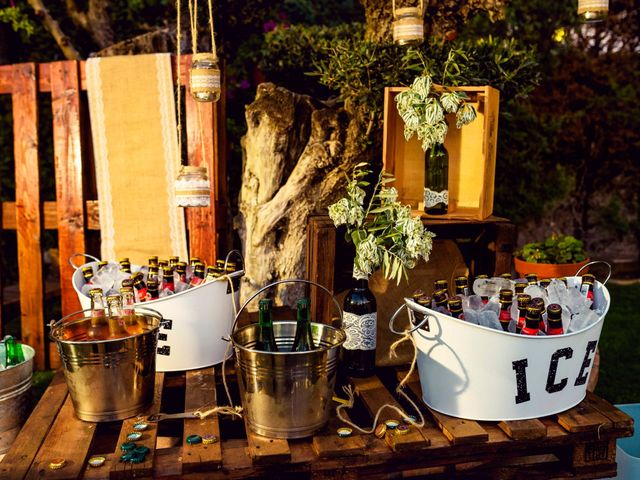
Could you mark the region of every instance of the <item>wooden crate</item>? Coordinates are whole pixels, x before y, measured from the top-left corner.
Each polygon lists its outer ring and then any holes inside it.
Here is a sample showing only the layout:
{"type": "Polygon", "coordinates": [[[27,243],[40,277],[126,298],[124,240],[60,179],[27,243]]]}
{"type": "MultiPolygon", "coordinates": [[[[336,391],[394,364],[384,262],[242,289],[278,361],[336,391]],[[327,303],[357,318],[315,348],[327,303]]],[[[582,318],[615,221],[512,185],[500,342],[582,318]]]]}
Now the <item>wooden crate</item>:
{"type": "MultiPolygon", "coordinates": [[[[633,435],[633,419],[592,393],[577,407],[556,416],[518,422],[478,422],[454,418],[431,411],[419,402],[428,424],[403,436],[387,434],[385,438],[356,434],[347,438],[338,438],[335,430],[342,425],[333,415],[327,427],[312,438],[290,441],[265,438],[251,433],[242,421],[213,416],[203,420],[174,420],[152,424],[139,442],[152,448],[145,462],[137,465],[119,462],[120,447],[134,420],[98,424],[80,421],[75,417],[63,376],[58,373],[0,466],[0,479],[43,478],[78,478],[97,479],[142,477],[165,478],[399,478],[409,477],[432,478],[568,478],[577,479],[598,478],[615,475],[615,438],[633,435]],[[192,433],[217,435],[222,441],[209,445],[187,445],[183,439],[192,433]],[[106,464],[98,468],[89,467],[86,459],[95,454],[105,455],[106,464]],[[66,458],[66,466],[58,470],[49,470],[49,462],[56,457],[66,458]]],[[[157,375],[155,403],[147,413],[159,412],[172,413],[213,405],[223,396],[219,372],[209,369],[157,375]]],[[[382,404],[402,405],[394,391],[400,371],[380,368],[377,375],[367,379],[352,379],[357,391],[356,406],[348,413],[362,425],[371,424],[371,417],[382,404]]],[[[420,395],[419,378],[413,376],[406,390],[411,395],[420,395]]],[[[232,395],[237,398],[238,392],[230,373],[232,395]]],[[[397,416],[393,412],[383,411],[382,420],[397,416]]]]}
{"type": "MultiPolygon", "coordinates": [[[[448,114],[449,128],[445,143],[449,156],[449,214],[433,218],[468,219],[482,220],[490,216],[493,211],[495,168],[499,105],[499,91],[489,86],[480,87],[457,87],[452,90],[465,92],[479,114],[475,121],[461,129],[455,128],[455,116],[448,114]]],[[[425,155],[416,136],[407,142],[404,137],[404,124],[396,108],[395,95],[407,89],[402,87],[385,87],[384,108],[383,167],[395,176],[400,201],[411,205],[412,209],[420,210],[421,215],[428,216],[423,211],[423,197],[425,164],[424,159],[425,155]]]]}

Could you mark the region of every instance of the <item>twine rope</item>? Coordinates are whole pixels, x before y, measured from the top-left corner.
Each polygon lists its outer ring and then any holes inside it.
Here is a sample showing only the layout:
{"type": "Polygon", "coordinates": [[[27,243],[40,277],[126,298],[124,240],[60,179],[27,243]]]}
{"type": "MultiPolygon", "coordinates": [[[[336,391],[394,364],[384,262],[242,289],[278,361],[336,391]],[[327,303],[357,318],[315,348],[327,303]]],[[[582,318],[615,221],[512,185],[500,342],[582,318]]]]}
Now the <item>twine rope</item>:
{"type": "Polygon", "coordinates": [[[352,385],[343,386],[343,390],[347,397],[346,403],[336,406],[336,413],[339,419],[352,427],[361,433],[370,434],[374,432],[378,424],[380,415],[385,408],[391,409],[406,419],[410,424],[420,428],[424,427],[425,421],[421,411],[414,402],[402,389],[414,371],[417,359],[417,347],[413,338],[409,332],[405,331],[402,337],[390,346],[389,358],[397,358],[396,348],[404,342],[409,341],[413,346],[413,357],[409,371],[396,387],[395,392],[406,400],[413,408],[418,413],[419,421],[414,421],[402,410],[396,406],[388,403],[381,406],[376,413],[373,422],[373,426],[369,429],[358,426],[343,415],[343,410],[352,408],[355,400],[355,394],[352,385]]]}

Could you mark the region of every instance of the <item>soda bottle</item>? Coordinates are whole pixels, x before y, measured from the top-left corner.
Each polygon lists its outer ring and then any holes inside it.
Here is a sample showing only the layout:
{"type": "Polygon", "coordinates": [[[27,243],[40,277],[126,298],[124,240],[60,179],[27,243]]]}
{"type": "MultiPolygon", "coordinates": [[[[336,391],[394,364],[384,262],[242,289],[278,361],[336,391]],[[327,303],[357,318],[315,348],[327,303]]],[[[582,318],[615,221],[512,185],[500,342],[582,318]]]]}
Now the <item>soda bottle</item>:
{"type": "Polygon", "coordinates": [[[538,335],[541,318],[540,310],[534,306],[528,306],[526,316],[525,325],[521,332],[523,335],[536,336],[538,335]]]}
{"type": "Polygon", "coordinates": [[[508,331],[508,327],[512,319],[511,316],[511,309],[513,297],[513,292],[509,289],[501,289],[499,293],[500,312],[499,317],[499,321],[504,331],[508,331]]]}
{"type": "MultiPolygon", "coordinates": [[[[580,288],[580,293],[588,299],[594,302],[594,291],[595,275],[586,273],[582,276],[582,280],[580,288]]],[[[594,309],[593,302],[591,308],[594,309]]]]}
{"type": "Polygon", "coordinates": [[[126,257],[119,260],[120,270],[125,273],[131,273],[131,264],[128,258],[127,259],[126,257]]]}
{"type": "Polygon", "coordinates": [[[109,336],[109,326],[105,316],[105,308],[102,288],[94,288],[89,291],[89,295],[91,300],[91,323],[87,331],[87,335],[90,340],[106,340],[109,336]]]}
{"type": "Polygon", "coordinates": [[[8,335],[4,338],[6,357],[6,367],[14,366],[24,362],[24,355],[22,347],[12,336],[8,335]]]}
{"type": "Polygon", "coordinates": [[[157,281],[152,280],[147,283],[147,288],[146,297],[148,301],[154,300],[159,298],[159,285],[157,281]]]}
{"type": "Polygon", "coordinates": [[[504,273],[500,275],[500,278],[505,278],[503,279],[511,280],[512,278],[512,274],[510,273],[504,273]]]}
{"type": "Polygon", "coordinates": [[[434,292],[442,290],[444,290],[447,297],[448,297],[448,281],[445,279],[439,279],[434,282],[434,292]]]}
{"type": "Polygon", "coordinates": [[[343,345],[343,364],[347,374],[354,377],[369,377],[375,373],[375,358],[377,335],[377,305],[375,297],[368,287],[368,279],[356,279],[354,287],[349,291],[344,301],[344,328],[347,333],[347,339],[343,345]]]}
{"type": "Polygon", "coordinates": [[[258,335],[255,348],[260,351],[277,352],[278,350],[273,330],[272,309],[273,301],[270,299],[263,299],[259,301],[259,316],[258,335]]]}
{"type": "Polygon", "coordinates": [[[161,267],[162,275],[162,290],[166,289],[172,292],[175,292],[174,278],[172,269],[168,266],[161,267]]]}
{"type": "Polygon", "coordinates": [[[92,285],[92,278],[94,275],[93,270],[94,269],[90,266],[86,267],[82,267],[82,274],[85,281],[85,285],[86,284],[92,285]]]}
{"type": "Polygon", "coordinates": [[[178,262],[175,268],[175,272],[178,274],[180,282],[185,283],[187,283],[186,268],[187,266],[185,262],[178,262]]]}
{"type": "Polygon", "coordinates": [[[190,286],[193,287],[200,285],[204,282],[205,272],[205,265],[202,263],[197,263],[194,267],[193,275],[190,282],[190,286]]]}
{"type": "Polygon", "coordinates": [[[439,290],[435,292],[434,291],[433,298],[434,306],[437,310],[438,307],[445,309],[448,313],[447,304],[447,294],[446,290],[439,290]]]}
{"type": "Polygon", "coordinates": [[[527,273],[526,275],[525,273],[525,278],[527,281],[528,285],[537,285],[538,281],[538,279],[537,274],[533,273],[527,273]]]}
{"type": "Polygon", "coordinates": [[[143,320],[142,324],[138,322],[138,318],[135,313],[135,303],[136,299],[133,287],[123,287],[120,289],[122,305],[121,313],[124,320],[125,327],[129,335],[135,335],[141,333],[143,333],[145,324],[143,320]]]}
{"type": "Polygon", "coordinates": [[[523,282],[516,282],[515,285],[515,293],[516,295],[523,294],[525,289],[528,285],[527,283],[523,282]]]}
{"type": "Polygon", "coordinates": [[[529,305],[533,307],[538,309],[540,313],[540,321],[539,330],[543,332],[546,332],[546,325],[542,317],[542,312],[546,311],[545,310],[545,306],[544,301],[542,298],[538,297],[533,297],[535,298],[532,298],[529,305]]]}
{"type": "Polygon", "coordinates": [[[201,263],[201,261],[199,257],[193,256],[195,257],[190,257],[189,261],[189,265],[193,267],[195,267],[196,264],[201,263]]]}
{"type": "Polygon", "coordinates": [[[172,269],[176,269],[175,268],[179,262],[179,256],[170,256],[169,259],[169,265],[172,269]]]}
{"type": "Polygon", "coordinates": [[[159,266],[158,263],[158,256],[149,256],[148,259],[148,263],[149,267],[154,266],[159,266]]]}
{"type": "Polygon", "coordinates": [[[297,320],[295,337],[292,349],[293,352],[304,352],[316,349],[315,348],[311,327],[310,299],[305,297],[298,300],[297,305],[297,320]]]}
{"type": "Polygon", "coordinates": [[[547,335],[560,335],[564,333],[563,325],[562,320],[562,307],[558,304],[550,304],[547,308],[547,335]]]}
{"type": "Polygon", "coordinates": [[[123,317],[122,306],[122,299],[120,295],[109,295],[107,298],[108,322],[109,336],[110,339],[123,338],[129,336],[129,334],[125,327],[125,320],[123,317]]]}
{"type": "Polygon", "coordinates": [[[448,308],[452,317],[464,320],[464,315],[462,307],[462,300],[459,296],[455,296],[448,299],[448,308]]]}
{"type": "Polygon", "coordinates": [[[531,301],[531,296],[527,294],[517,294],[517,303],[519,312],[518,321],[516,327],[516,333],[520,334],[525,325],[526,315],[526,311],[531,301]]]}
{"type": "Polygon", "coordinates": [[[454,279],[455,289],[455,294],[459,296],[468,296],[469,292],[468,283],[468,278],[465,276],[459,276],[454,279]]]}

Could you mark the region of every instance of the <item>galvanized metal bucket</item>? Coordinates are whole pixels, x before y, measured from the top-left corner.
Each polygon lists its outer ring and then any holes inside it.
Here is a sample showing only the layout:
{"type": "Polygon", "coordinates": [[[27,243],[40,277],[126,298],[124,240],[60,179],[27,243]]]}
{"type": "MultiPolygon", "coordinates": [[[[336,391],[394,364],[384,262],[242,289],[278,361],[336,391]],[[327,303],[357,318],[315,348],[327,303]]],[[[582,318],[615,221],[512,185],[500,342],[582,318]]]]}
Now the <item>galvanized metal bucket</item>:
{"type": "Polygon", "coordinates": [[[135,316],[137,321],[143,328],[143,332],[129,337],[106,340],[88,340],[87,331],[91,323],[90,309],[73,313],[51,324],[50,338],[55,341],[64,369],[65,376],[76,414],[80,420],[95,422],[115,421],[134,416],[149,407],[153,401],[156,367],[156,350],[158,331],[162,321],[162,314],[149,308],[135,307],[135,316]]]}
{"type": "Polygon", "coordinates": [[[34,351],[29,345],[21,344],[25,361],[13,367],[0,371],[0,455],[8,451],[27,417],[31,406],[31,392],[34,351]]]}
{"type": "Polygon", "coordinates": [[[264,287],[247,300],[236,316],[236,320],[231,338],[236,354],[236,364],[244,414],[251,429],[258,434],[270,437],[292,439],[310,436],[322,428],[328,421],[335,384],[340,347],[346,339],[344,331],[335,327],[313,322],[312,329],[314,342],[320,348],[307,352],[290,352],[295,337],[296,321],[274,322],[274,334],[279,352],[254,351],[258,330],[258,324],[248,325],[235,331],[235,324],[239,316],[249,302],[266,290],[281,283],[304,283],[318,287],[332,297],[342,320],[342,312],[339,305],[329,290],[314,282],[303,280],[283,280],[264,287]]]}

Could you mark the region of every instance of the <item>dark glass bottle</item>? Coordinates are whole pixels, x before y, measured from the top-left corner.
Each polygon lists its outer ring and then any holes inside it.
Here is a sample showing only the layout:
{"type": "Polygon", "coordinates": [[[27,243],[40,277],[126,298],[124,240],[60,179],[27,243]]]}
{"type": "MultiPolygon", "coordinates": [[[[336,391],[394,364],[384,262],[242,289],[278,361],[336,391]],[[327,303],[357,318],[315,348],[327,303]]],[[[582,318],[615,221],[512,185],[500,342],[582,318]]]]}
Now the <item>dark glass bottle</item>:
{"type": "Polygon", "coordinates": [[[468,282],[468,278],[465,276],[458,276],[460,277],[456,277],[454,281],[455,285],[455,295],[460,296],[462,295],[467,296],[469,293],[468,282]]]}
{"type": "Polygon", "coordinates": [[[464,315],[462,305],[462,300],[459,296],[454,296],[448,299],[448,308],[452,317],[464,320],[464,315]]]}
{"type": "Polygon", "coordinates": [[[434,292],[442,290],[444,290],[448,298],[448,281],[445,279],[438,279],[434,281],[434,292]]]}
{"type": "MultiPolygon", "coordinates": [[[[489,276],[485,274],[481,274],[474,277],[477,279],[488,279],[489,277],[489,276]]],[[[481,299],[483,304],[487,304],[489,299],[488,298],[487,296],[481,296],[481,299]]]]}
{"type": "Polygon", "coordinates": [[[355,285],[348,293],[344,301],[344,322],[343,327],[347,335],[347,339],[343,345],[343,362],[347,375],[355,377],[368,377],[375,373],[376,332],[377,326],[377,306],[375,297],[368,287],[368,279],[357,279],[355,285]]]}
{"type": "Polygon", "coordinates": [[[500,275],[500,278],[505,278],[503,279],[511,280],[512,278],[512,274],[510,273],[504,273],[500,275]]]}
{"type": "MultiPolygon", "coordinates": [[[[582,280],[581,284],[580,289],[581,294],[593,302],[594,301],[594,290],[595,276],[587,273],[582,276],[582,280]]],[[[591,309],[594,308],[592,303],[591,309]]]]}
{"type": "Polygon", "coordinates": [[[504,331],[508,331],[508,328],[511,321],[511,309],[513,297],[513,292],[509,289],[501,289],[499,293],[500,312],[499,317],[499,321],[504,331]]]}
{"type": "Polygon", "coordinates": [[[151,301],[159,298],[159,285],[157,281],[149,281],[147,284],[147,300],[151,301]]]}
{"type": "Polygon", "coordinates": [[[538,277],[537,274],[533,273],[528,273],[526,275],[525,273],[525,278],[527,281],[529,286],[530,285],[537,285],[538,281],[538,277]]]}
{"type": "Polygon", "coordinates": [[[92,284],[92,279],[94,275],[93,270],[94,269],[90,266],[86,267],[82,267],[82,274],[84,278],[86,284],[92,284]]]}
{"type": "Polygon", "coordinates": [[[550,285],[551,281],[549,278],[544,278],[539,280],[539,286],[545,289],[546,290],[549,285],[550,285]]]}
{"type": "Polygon", "coordinates": [[[537,307],[533,306],[529,306],[527,309],[525,324],[524,328],[522,329],[521,334],[531,336],[537,336],[539,331],[539,326],[541,319],[540,311],[537,307]]]}
{"type": "Polygon", "coordinates": [[[562,307],[558,304],[550,304],[547,308],[547,335],[560,335],[564,333],[563,325],[562,320],[562,307]]]}
{"type": "Polygon", "coordinates": [[[448,213],[448,172],[449,158],[448,153],[443,144],[435,143],[429,151],[425,153],[425,172],[424,195],[424,212],[431,215],[442,215],[448,213]]]}
{"type": "Polygon", "coordinates": [[[515,291],[516,295],[523,294],[525,289],[528,285],[527,283],[523,282],[516,282],[515,287],[515,291]]]}
{"type": "Polygon", "coordinates": [[[539,330],[546,333],[546,325],[543,318],[542,319],[542,314],[545,310],[545,305],[544,300],[540,297],[535,297],[531,299],[529,306],[537,308],[539,312],[540,322],[539,326],[539,330]]]}
{"type": "Polygon", "coordinates": [[[273,301],[270,299],[263,299],[259,301],[259,315],[258,336],[256,340],[256,350],[271,352],[277,352],[278,348],[275,339],[273,328],[272,309],[273,301]]]}
{"type": "Polygon", "coordinates": [[[294,342],[292,347],[292,351],[297,352],[303,352],[310,351],[315,349],[311,327],[311,315],[309,298],[305,298],[298,299],[297,306],[297,322],[294,342]]]}
{"type": "Polygon", "coordinates": [[[516,327],[516,333],[520,334],[523,328],[524,328],[526,319],[526,310],[529,305],[531,300],[531,296],[527,294],[518,294],[517,297],[518,311],[519,309],[518,321],[516,327]]]}
{"type": "Polygon", "coordinates": [[[446,290],[439,290],[435,292],[434,291],[433,297],[434,307],[437,308],[439,307],[448,310],[447,307],[447,299],[448,299],[446,290]]]}

